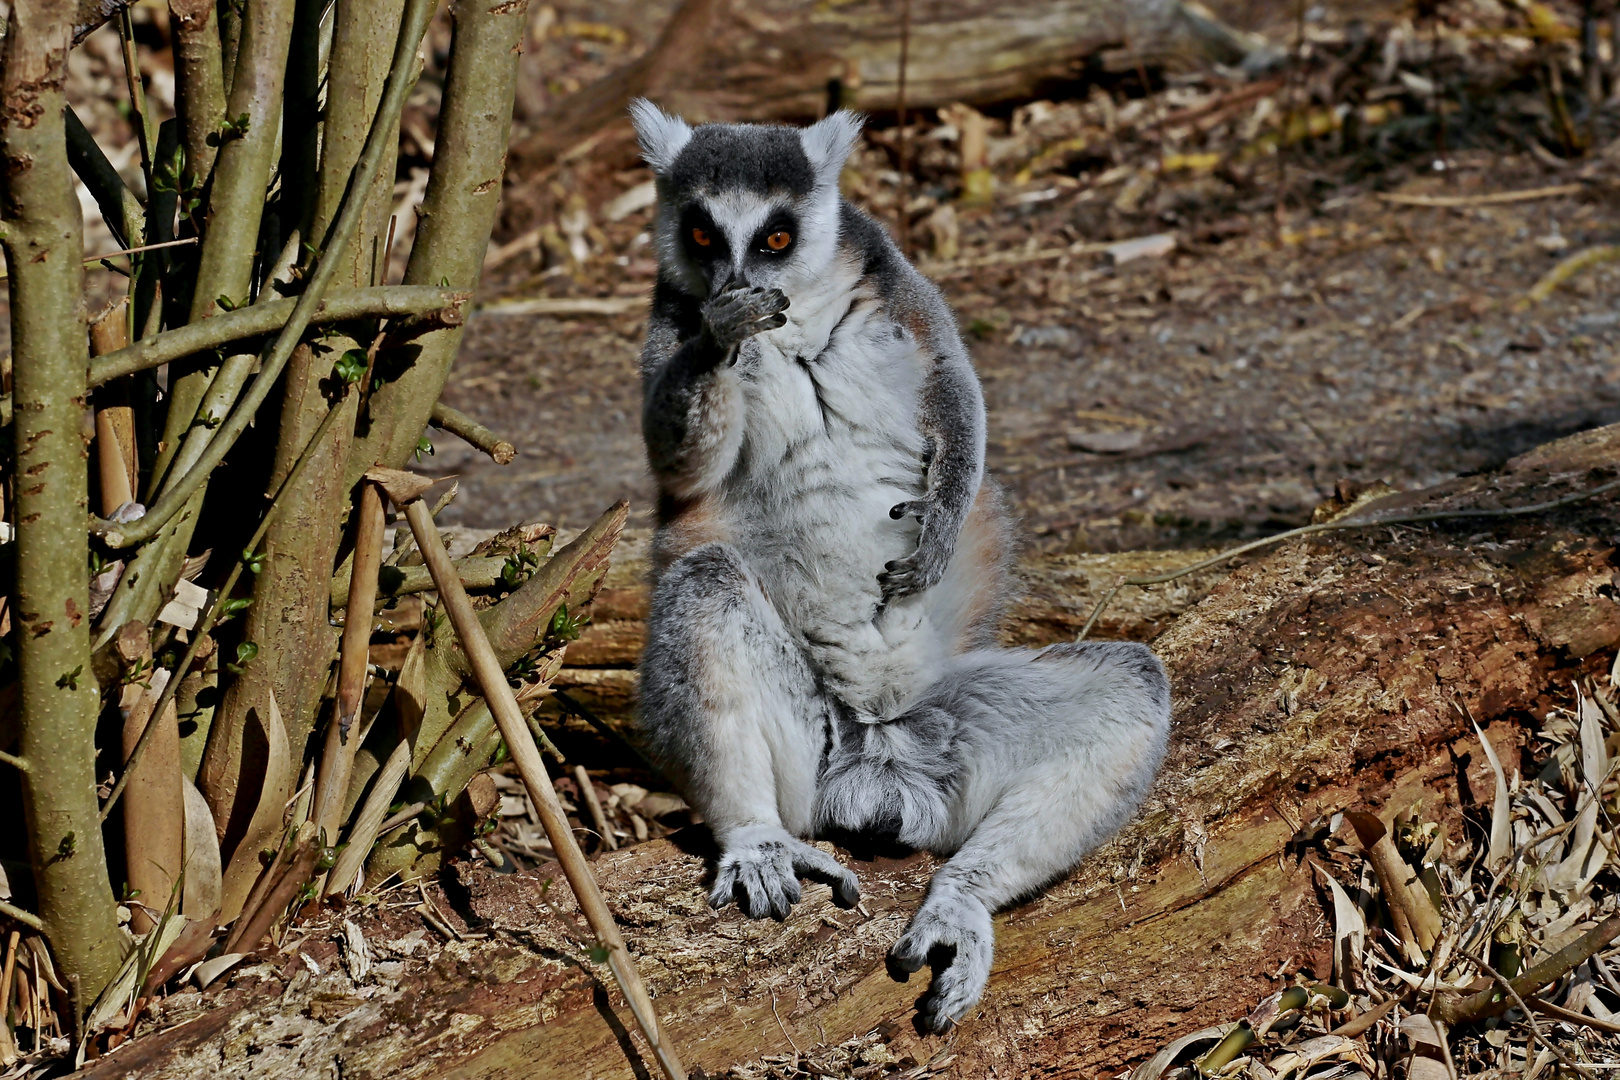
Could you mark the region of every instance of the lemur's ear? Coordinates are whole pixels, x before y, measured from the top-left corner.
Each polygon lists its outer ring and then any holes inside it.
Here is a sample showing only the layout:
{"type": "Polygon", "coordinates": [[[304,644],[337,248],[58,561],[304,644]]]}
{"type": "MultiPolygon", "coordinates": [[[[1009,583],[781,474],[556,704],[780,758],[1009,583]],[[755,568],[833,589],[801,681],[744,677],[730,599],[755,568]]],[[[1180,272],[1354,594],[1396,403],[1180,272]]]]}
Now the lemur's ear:
{"type": "Polygon", "coordinates": [[[663,175],[667,173],[680,153],[692,136],[692,129],[683,119],[668,114],[645,98],[637,98],[630,103],[629,110],[644,159],[656,174],[663,175]]]}
{"type": "Polygon", "coordinates": [[[801,144],[821,183],[836,186],[838,178],[858,139],[865,119],[858,114],[841,109],[800,132],[801,144]]]}

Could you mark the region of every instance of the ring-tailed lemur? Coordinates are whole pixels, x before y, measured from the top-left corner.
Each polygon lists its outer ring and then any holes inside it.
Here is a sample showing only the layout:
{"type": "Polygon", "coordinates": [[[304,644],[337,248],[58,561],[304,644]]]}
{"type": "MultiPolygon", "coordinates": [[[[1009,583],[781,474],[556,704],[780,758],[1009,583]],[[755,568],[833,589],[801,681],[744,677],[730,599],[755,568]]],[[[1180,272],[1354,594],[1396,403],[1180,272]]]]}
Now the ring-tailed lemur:
{"type": "Polygon", "coordinates": [[[993,912],[1052,883],[1121,826],[1145,796],[1164,754],[1170,716],[1163,667],[1141,644],[1067,644],[1036,651],[991,648],[1007,586],[1011,531],[996,488],[984,476],[985,414],[978,380],[942,294],[907,262],[880,226],[839,197],[838,177],[861,129],[857,117],[839,112],[810,127],[687,124],[640,100],[631,113],[658,190],[656,244],[660,265],[642,362],[645,445],[660,491],[652,605],[641,673],[641,726],[649,745],[714,831],[721,855],[710,899],[718,908],[734,898],[749,916],[782,918],[800,897],[799,876],[830,882],[841,904],[858,901],[856,877],[804,838],[837,830],[886,836],[914,848],[954,854],[935,875],[922,905],[888,955],[896,979],[931,964],[934,981],[918,1005],[922,1025],[943,1032],[978,1001],[991,968],[993,912]]]}

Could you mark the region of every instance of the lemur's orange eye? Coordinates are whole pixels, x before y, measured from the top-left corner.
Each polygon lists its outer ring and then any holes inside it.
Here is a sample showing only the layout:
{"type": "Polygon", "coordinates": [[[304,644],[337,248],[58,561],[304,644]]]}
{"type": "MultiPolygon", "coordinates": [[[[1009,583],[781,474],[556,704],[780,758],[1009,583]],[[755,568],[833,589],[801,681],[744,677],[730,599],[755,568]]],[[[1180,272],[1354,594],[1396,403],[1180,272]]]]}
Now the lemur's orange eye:
{"type": "Polygon", "coordinates": [[[693,241],[700,246],[707,247],[711,245],[711,238],[702,228],[693,228],[691,234],[693,241]]]}
{"type": "Polygon", "coordinates": [[[766,239],[766,243],[769,248],[774,251],[780,251],[786,248],[792,242],[792,237],[789,232],[779,230],[769,235],[766,239]]]}

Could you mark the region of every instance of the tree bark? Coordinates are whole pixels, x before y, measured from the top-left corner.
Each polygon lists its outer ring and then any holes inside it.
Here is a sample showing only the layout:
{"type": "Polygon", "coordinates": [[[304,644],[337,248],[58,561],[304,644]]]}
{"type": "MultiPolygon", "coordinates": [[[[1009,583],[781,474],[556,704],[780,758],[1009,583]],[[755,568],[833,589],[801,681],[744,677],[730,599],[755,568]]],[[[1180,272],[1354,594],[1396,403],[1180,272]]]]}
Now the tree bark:
{"type": "MultiPolygon", "coordinates": [[[[612,75],[559,102],[538,119],[535,132],[514,145],[514,154],[529,169],[546,164],[610,125],[623,125],[629,99],[645,95],[693,121],[799,119],[819,116],[831,105],[884,114],[898,108],[900,23],[894,3],[863,2],[818,6],[780,0],[752,3],[718,20],[715,0],[685,0],[648,51],[612,75]]],[[[928,108],[958,102],[982,105],[1039,96],[1044,88],[1078,79],[1101,51],[1123,49],[1125,65],[1205,66],[1212,61],[1235,65],[1266,53],[1264,41],[1224,26],[1199,5],[1173,0],[1068,0],[1038,5],[1009,5],[990,0],[942,0],[913,20],[906,83],[907,107],[928,108]]]]}
{"type": "Polygon", "coordinates": [[[8,263],[13,357],[17,540],[11,596],[18,618],[22,790],[26,831],[40,914],[59,968],[76,983],[87,1004],[114,975],[123,956],[115,905],[107,877],[95,788],[95,733],[101,695],[91,668],[88,557],[88,443],[85,436],[88,346],[82,296],[82,225],[66,150],[63,91],[74,7],[72,0],[20,0],[12,6],[0,82],[0,153],[5,175],[0,221],[8,263]]]}
{"type": "MultiPolygon", "coordinates": [[[[1035,901],[998,916],[996,964],[984,1000],[949,1038],[919,1037],[909,1023],[923,979],[892,983],[882,957],[919,901],[935,862],[927,856],[853,859],[865,896],[862,910],[839,912],[819,885],[782,925],[709,910],[702,889],[710,858],[702,828],[599,857],[595,869],[682,1057],[712,1076],[798,1050],[823,1063],[930,1062],[952,1053],[951,1077],[1114,1075],[1179,1035],[1238,1015],[1301,971],[1323,979],[1331,973],[1331,931],[1304,847],[1342,809],[1373,809],[1387,821],[1417,802],[1444,821],[1490,798],[1495,780],[1458,705],[1480,719],[1499,757],[1528,764],[1526,718],[1543,714],[1579,674],[1605,671],[1620,630],[1612,583],[1620,501],[1609,495],[1535,517],[1329,534],[1290,543],[1233,571],[1154,641],[1170,673],[1176,718],[1170,755],[1152,797],[1120,835],[1035,901]]],[[[482,1080],[499,1076],[630,1077],[647,1068],[622,1003],[603,987],[567,898],[546,885],[552,868],[507,877],[464,863],[436,900],[452,923],[492,935],[404,963],[397,980],[365,990],[299,973],[302,961],[278,957],[282,974],[236,987],[240,1012],[214,1011],[89,1072],[98,1079],[143,1067],[142,1077],[297,1077],[339,1065],[345,1078],[417,1074],[482,1080]]],[[[1381,511],[1536,504],[1613,478],[1620,453],[1619,426],[1574,436],[1513,461],[1501,471],[1383,500],[1381,511]]],[[[316,961],[337,952],[317,926],[302,946],[316,961]]],[[[367,921],[368,933],[385,942],[408,928],[367,921]]],[[[202,1003],[168,1017],[177,1023],[206,1011],[202,1003]]]]}

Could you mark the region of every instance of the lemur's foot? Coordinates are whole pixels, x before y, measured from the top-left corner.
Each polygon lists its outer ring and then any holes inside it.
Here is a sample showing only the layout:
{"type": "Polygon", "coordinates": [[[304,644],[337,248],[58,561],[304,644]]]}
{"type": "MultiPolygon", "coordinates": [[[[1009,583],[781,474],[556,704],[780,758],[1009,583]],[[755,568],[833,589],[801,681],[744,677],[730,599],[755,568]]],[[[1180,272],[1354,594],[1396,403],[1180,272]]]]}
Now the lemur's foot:
{"type": "Polygon", "coordinates": [[[834,902],[844,908],[853,907],[859,900],[859,880],[832,856],[778,828],[767,826],[752,826],[728,835],[709,899],[711,906],[718,909],[735,899],[742,911],[751,918],[772,917],[780,921],[787,917],[792,905],[801,899],[799,876],[832,885],[834,902]]]}
{"type": "Polygon", "coordinates": [[[989,911],[976,899],[953,891],[929,894],[898,941],[890,949],[886,962],[891,978],[903,982],[926,963],[934,971],[930,988],[917,1002],[918,1023],[929,1032],[945,1033],[977,1003],[987,982],[993,955],[993,928],[989,911]]]}
{"type": "Polygon", "coordinates": [[[712,298],[704,305],[703,316],[710,334],[722,348],[731,349],[749,337],[784,325],[787,317],[781,313],[789,306],[789,300],[780,290],[757,287],[746,287],[725,291],[712,298]]]}
{"type": "Polygon", "coordinates": [[[942,580],[953,552],[951,543],[941,541],[938,529],[931,529],[930,524],[937,504],[929,497],[896,504],[890,511],[890,517],[897,520],[909,515],[917,518],[923,525],[918,541],[918,547],[912,554],[885,564],[885,572],[878,576],[884,603],[927,590],[942,580]]]}

